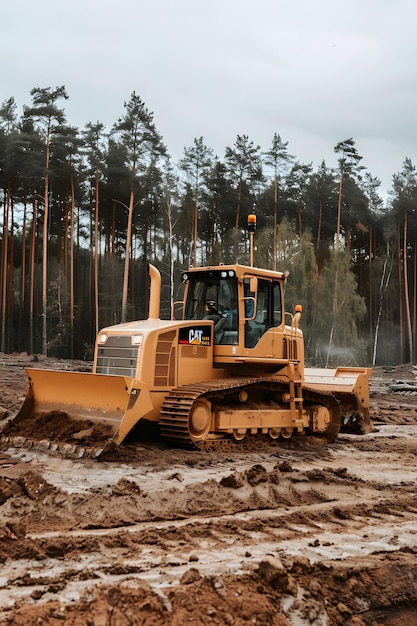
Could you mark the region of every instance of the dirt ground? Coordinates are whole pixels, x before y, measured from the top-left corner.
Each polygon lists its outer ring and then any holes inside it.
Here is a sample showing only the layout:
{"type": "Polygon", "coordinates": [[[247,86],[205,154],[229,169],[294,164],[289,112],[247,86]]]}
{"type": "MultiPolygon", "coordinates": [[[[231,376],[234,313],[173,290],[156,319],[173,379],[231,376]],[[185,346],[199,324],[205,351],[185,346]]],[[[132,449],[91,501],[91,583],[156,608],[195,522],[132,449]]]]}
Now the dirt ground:
{"type": "MultiPolygon", "coordinates": [[[[161,441],[131,441],[109,460],[75,459],[4,445],[0,452],[0,625],[182,626],[187,624],[240,626],[250,624],[278,626],[328,625],[365,625],[404,626],[417,624],[417,382],[417,369],[410,365],[399,368],[377,367],[371,379],[373,432],[362,436],[343,434],[331,446],[302,438],[277,441],[259,451],[196,451],[167,448],[161,441]]],[[[88,369],[85,363],[39,359],[38,363],[25,355],[0,355],[0,428],[21,408],[27,389],[25,366],[58,369],[88,369]]]]}

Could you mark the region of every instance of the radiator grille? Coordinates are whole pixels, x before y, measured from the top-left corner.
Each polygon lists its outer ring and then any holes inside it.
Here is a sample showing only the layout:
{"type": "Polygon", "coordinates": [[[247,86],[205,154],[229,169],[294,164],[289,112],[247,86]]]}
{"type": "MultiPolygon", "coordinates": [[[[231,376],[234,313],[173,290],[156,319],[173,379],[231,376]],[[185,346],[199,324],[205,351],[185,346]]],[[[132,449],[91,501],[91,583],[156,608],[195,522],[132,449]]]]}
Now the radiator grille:
{"type": "Polygon", "coordinates": [[[99,373],[123,376],[136,377],[136,372],[139,347],[132,345],[130,336],[110,336],[107,340],[106,344],[98,348],[98,353],[96,371],[99,373]]]}

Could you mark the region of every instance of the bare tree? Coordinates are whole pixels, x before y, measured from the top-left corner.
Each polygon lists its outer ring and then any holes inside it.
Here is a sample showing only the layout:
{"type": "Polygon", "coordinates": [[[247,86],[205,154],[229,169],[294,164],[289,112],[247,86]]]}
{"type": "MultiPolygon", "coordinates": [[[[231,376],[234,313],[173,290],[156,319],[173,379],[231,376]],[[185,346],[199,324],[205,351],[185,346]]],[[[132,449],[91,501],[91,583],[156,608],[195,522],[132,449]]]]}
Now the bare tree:
{"type": "Polygon", "coordinates": [[[390,242],[387,236],[386,247],[386,254],[383,265],[383,269],[379,285],[379,304],[377,318],[375,326],[373,348],[372,365],[374,366],[376,362],[376,357],[380,326],[384,303],[385,295],[390,282],[393,262],[390,249],[390,242]]]}

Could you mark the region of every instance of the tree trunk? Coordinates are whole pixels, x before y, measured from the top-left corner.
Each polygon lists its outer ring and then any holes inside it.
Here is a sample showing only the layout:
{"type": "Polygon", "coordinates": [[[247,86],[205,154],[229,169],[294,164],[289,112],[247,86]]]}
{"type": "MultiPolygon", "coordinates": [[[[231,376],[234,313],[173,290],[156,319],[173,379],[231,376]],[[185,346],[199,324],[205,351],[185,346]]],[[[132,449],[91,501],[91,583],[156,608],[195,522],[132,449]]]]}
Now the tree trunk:
{"type": "Polygon", "coordinates": [[[14,298],[13,294],[14,288],[14,217],[14,204],[12,195],[10,191],[10,232],[9,239],[10,237],[9,248],[9,281],[7,293],[7,302],[8,300],[7,308],[8,312],[7,316],[9,321],[8,327],[8,331],[5,336],[9,338],[6,342],[6,348],[8,352],[15,350],[13,338],[14,336],[14,313],[13,306],[14,298]]]}
{"type": "Polygon", "coordinates": [[[404,361],[404,347],[403,324],[403,308],[402,285],[402,280],[401,257],[401,232],[400,223],[398,219],[397,230],[397,239],[398,261],[399,292],[399,313],[400,335],[400,361],[403,365],[404,361]]]}
{"type": "Polygon", "coordinates": [[[95,210],[94,233],[94,301],[95,323],[95,336],[97,336],[99,332],[99,255],[99,197],[98,199],[99,191],[99,174],[98,163],[96,163],[95,178],[95,210]]]}
{"type": "Polygon", "coordinates": [[[169,238],[169,244],[168,242],[169,250],[170,274],[170,309],[171,313],[170,317],[173,318],[174,289],[174,266],[173,243],[173,232],[172,211],[171,204],[169,200],[168,212],[169,238]]]}
{"type": "Polygon", "coordinates": [[[11,197],[11,193],[10,180],[8,185],[4,210],[2,246],[2,275],[1,314],[1,347],[0,345],[1,352],[6,352],[6,318],[7,296],[7,280],[8,258],[9,222],[9,216],[11,197]]]}
{"type": "Polygon", "coordinates": [[[197,266],[197,248],[198,226],[198,190],[197,185],[195,190],[194,207],[193,230],[193,260],[194,266],[197,266]]]}
{"type": "Polygon", "coordinates": [[[18,334],[19,338],[23,338],[23,342],[19,341],[18,350],[21,351],[25,350],[25,346],[27,338],[26,333],[24,330],[24,323],[25,317],[24,313],[25,305],[25,293],[26,271],[26,251],[27,207],[27,199],[25,196],[24,201],[24,208],[22,228],[21,262],[20,294],[20,300],[19,321],[18,334]]]}
{"type": "Polygon", "coordinates": [[[277,225],[278,214],[277,216],[278,210],[278,185],[277,176],[275,172],[274,181],[274,226],[273,249],[273,268],[275,272],[277,268],[277,230],[278,224],[277,225]]]}
{"type": "Polygon", "coordinates": [[[69,228],[70,228],[69,235],[69,258],[70,290],[70,301],[69,305],[70,323],[70,358],[74,359],[74,224],[75,202],[75,196],[73,174],[71,169],[70,181],[71,189],[70,223],[69,228]]]}
{"type": "Polygon", "coordinates": [[[69,215],[68,198],[67,196],[62,204],[64,214],[64,218],[63,223],[64,231],[62,235],[62,229],[59,224],[58,237],[58,266],[62,265],[60,256],[61,252],[61,245],[63,248],[64,268],[64,275],[66,280],[70,279],[69,278],[69,252],[68,247],[70,226],[69,221],[70,217],[69,215]],[[60,241],[63,240],[63,246],[60,241]]]}
{"type": "Polygon", "coordinates": [[[240,213],[241,205],[241,181],[239,181],[238,190],[237,194],[238,200],[236,212],[235,229],[235,234],[234,255],[235,261],[237,264],[238,260],[238,252],[239,230],[240,213]]]}
{"type": "Polygon", "coordinates": [[[49,210],[49,149],[50,127],[48,123],[46,138],[45,170],[44,191],[44,212],[43,235],[42,273],[42,353],[45,357],[47,354],[47,276],[48,254],[48,232],[49,210]]]}
{"type": "Polygon", "coordinates": [[[317,238],[316,246],[317,256],[319,255],[320,242],[321,236],[322,215],[323,209],[323,201],[321,196],[320,195],[319,204],[319,217],[318,221],[317,238]]]}
{"type": "Polygon", "coordinates": [[[302,237],[302,222],[301,209],[298,203],[297,205],[297,214],[299,225],[299,238],[301,241],[302,237]]]}
{"type": "Polygon", "coordinates": [[[339,189],[338,203],[337,220],[336,241],[336,247],[340,246],[339,245],[340,236],[341,216],[342,193],[343,191],[343,174],[342,172],[340,176],[339,189]]]}
{"type": "Polygon", "coordinates": [[[412,362],[414,353],[413,346],[413,341],[411,321],[411,316],[409,296],[408,285],[408,272],[407,249],[407,228],[408,222],[407,215],[407,211],[406,209],[404,219],[404,232],[403,255],[403,263],[404,285],[404,299],[405,309],[406,323],[408,338],[408,357],[411,363],[412,362]]]}
{"type": "Polygon", "coordinates": [[[380,282],[379,291],[379,305],[376,323],[375,327],[373,347],[372,365],[375,366],[379,332],[380,324],[381,319],[383,310],[384,300],[385,293],[389,285],[390,280],[391,276],[391,266],[389,269],[387,268],[390,255],[389,242],[387,240],[387,248],[386,257],[384,261],[383,270],[380,282]]]}
{"type": "MultiPolygon", "coordinates": [[[[416,253],[417,239],[417,231],[415,234],[415,241],[413,249],[414,270],[413,273],[413,328],[415,334],[416,326],[416,319],[417,313],[416,309],[417,305],[417,257],[416,253]]],[[[416,352],[416,342],[414,342],[413,363],[414,365],[416,362],[417,357],[416,352]]]]}
{"type": "Polygon", "coordinates": [[[371,224],[369,228],[369,309],[369,330],[371,339],[372,339],[373,329],[373,313],[374,315],[373,306],[373,275],[372,277],[373,269],[373,229],[371,224]]]}
{"type": "Polygon", "coordinates": [[[132,228],[134,204],[134,191],[132,190],[130,194],[130,199],[128,211],[128,221],[126,243],[125,257],[124,270],[123,289],[122,302],[122,309],[121,322],[125,324],[128,320],[128,292],[129,272],[130,256],[130,252],[132,233],[132,228]]]}
{"type": "Polygon", "coordinates": [[[335,269],[335,273],[333,290],[332,313],[332,324],[329,339],[328,349],[326,359],[326,363],[325,367],[328,367],[333,341],[334,328],[336,320],[338,309],[338,287],[339,265],[339,251],[337,248],[334,255],[335,269]]]}
{"type": "Polygon", "coordinates": [[[33,214],[30,241],[29,277],[29,350],[30,354],[34,354],[34,287],[35,257],[36,228],[37,208],[37,202],[35,198],[33,200],[33,214]]]}

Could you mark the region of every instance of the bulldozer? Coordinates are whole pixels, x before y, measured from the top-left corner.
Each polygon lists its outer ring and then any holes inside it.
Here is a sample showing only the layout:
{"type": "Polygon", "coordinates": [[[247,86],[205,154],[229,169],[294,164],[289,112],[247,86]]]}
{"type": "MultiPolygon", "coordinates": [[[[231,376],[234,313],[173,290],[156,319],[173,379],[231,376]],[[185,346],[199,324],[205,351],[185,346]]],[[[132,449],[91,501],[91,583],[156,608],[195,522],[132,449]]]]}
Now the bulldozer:
{"type": "Polygon", "coordinates": [[[285,273],[236,264],[189,268],[182,276],[184,283],[184,300],[174,304],[170,321],[160,319],[161,275],[156,267],[149,265],[150,289],[148,319],[104,327],[96,338],[93,369],[87,373],[26,368],[29,384],[26,398],[18,414],[3,430],[1,439],[11,446],[34,446],[78,457],[87,456],[98,457],[119,446],[140,423],[156,424],[163,439],[174,446],[197,448],[236,446],[255,439],[263,442],[300,436],[318,437],[333,443],[342,429],[363,434],[371,430],[369,407],[369,368],[338,367],[334,369],[305,367],[303,335],[299,325],[302,312],[300,305],[290,314],[284,310],[285,273]]]}

